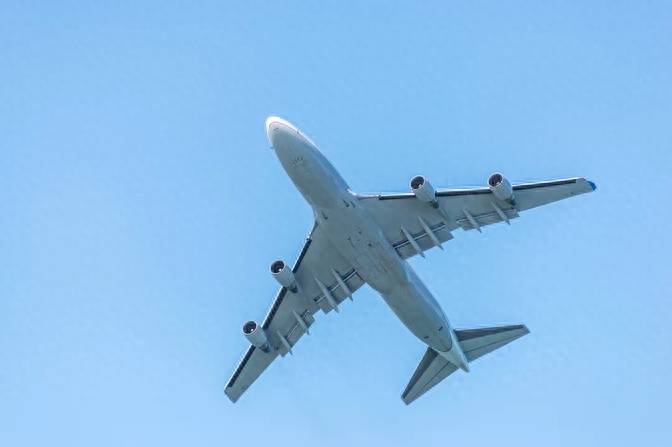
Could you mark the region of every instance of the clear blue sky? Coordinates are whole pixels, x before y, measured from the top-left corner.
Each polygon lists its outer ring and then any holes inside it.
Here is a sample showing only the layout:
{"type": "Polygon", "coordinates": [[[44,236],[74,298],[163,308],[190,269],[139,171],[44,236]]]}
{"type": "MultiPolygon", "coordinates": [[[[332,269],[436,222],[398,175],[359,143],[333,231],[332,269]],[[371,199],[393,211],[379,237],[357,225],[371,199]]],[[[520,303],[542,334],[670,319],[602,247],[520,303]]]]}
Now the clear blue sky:
{"type": "Polygon", "coordinates": [[[672,7],[669,2],[380,2],[358,7],[352,2],[4,2],[0,13],[0,446],[236,445],[344,445],[511,446],[668,445],[671,434],[672,294],[670,223],[672,219],[672,7]],[[274,258],[294,259],[311,225],[311,212],[280,167],[265,138],[264,119],[273,114],[288,118],[313,138],[357,192],[406,190],[410,177],[421,172],[438,186],[484,185],[489,173],[499,169],[514,181],[586,176],[598,184],[597,192],[526,213],[510,226],[487,227],[482,235],[458,231],[445,250],[411,262],[457,327],[525,322],[533,333],[475,363],[470,374],[457,373],[407,408],[399,396],[425,349],[367,287],[337,315],[319,316],[311,336],[300,340],[293,357],[277,361],[235,406],[228,401],[222,389],[247,345],[239,330],[244,319],[263,318],[277,289],[267,267],[274,258]]]}

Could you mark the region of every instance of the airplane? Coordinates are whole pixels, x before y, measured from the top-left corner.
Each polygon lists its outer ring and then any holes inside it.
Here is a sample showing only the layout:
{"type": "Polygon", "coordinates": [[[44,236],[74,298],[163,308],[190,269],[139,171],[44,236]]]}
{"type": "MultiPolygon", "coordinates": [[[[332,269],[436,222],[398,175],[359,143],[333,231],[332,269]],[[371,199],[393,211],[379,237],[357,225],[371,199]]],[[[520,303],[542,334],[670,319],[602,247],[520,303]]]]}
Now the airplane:
{"type": "Polygon", "coordinates": [[[528,183],[512,184],[500,173],[494,173],[488,178],[486,187],[452,189],[435,189],[425,177],[418,175],[410,180],[410,192],[396,193],[359,194],[352,191],[346,182],[310,139],[286,120],[272,116],[266,120],[266,130],[271,146],[287,174],[314,211],[314,225],[293,265],[277,260],[270,265],[270,272],[281,287],[262,323],[247,320],[241,330],[251,344],[226,385],[225,393],[234,403],[277,357],[289,354],[302,335],[309,333],[317,312],[337,312],[344,299],[352,299],[354,292],[366,283],[376,290],[409,331],[428,347],[400,398],[408,405],[458,369],[468,372],[472,361],[530,332],[523,324],[467,329],[454,329],[439,304],[405,259],[418,255],[424,257],[424,252],[452,239],[452,231],[457,229],[482,231],[482,227],[499,222],[509,223],[522,211],[595,190],[595,184],[581,177],[528,183]]]}

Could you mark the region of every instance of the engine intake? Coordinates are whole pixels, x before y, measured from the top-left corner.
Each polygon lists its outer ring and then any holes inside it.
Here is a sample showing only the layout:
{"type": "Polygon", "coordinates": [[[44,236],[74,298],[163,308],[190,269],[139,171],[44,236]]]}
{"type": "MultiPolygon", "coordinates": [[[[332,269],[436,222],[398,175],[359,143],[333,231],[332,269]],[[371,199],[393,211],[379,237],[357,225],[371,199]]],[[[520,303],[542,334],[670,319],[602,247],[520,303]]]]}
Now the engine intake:
{"type": "Polygon", "coordinates": [[[429,181],[424,177],[419,175],[412,178],[410,182],[410,186],[413,192],[418,199],[423,202],[431,204],[435,209],[438,205],[436,198],[436,193],[433,187],[429,181]]]}
{"type": "Polygon", "coordinates": [[[289,289],[296,294],[297,288],[297,284],[295,276],[291,269],[286,265],[284,261],[280,260],[276,260],[276,261],[272,263],[270,269],[273,276],[280,284],[280,285],[289,289]]]}
{"type": "Polygon", "coordinates": [[[242,329],[243,333],[248,340],[251,344],[265,352],[269,352],[269,345],[267,337],[265,331],[259,327],[256,321],[250,320],[244,324],[242,329]]]}
{"type": "Polygon", "coordinates": [[[512,187],[509,181],[500,173],[493,173],[488,179],[488,185],[494,196],[499,199],[507,202],[511,204],[515,204],[515,199],[512,187]]]}

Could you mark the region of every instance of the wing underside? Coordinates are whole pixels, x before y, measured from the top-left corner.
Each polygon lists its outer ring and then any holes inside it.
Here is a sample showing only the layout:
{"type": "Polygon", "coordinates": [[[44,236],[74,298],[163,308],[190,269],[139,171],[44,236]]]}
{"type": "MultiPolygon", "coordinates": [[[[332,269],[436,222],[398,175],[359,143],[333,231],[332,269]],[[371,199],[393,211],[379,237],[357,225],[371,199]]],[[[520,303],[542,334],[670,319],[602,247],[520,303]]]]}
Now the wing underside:
{"type": "Polygon", "coordinates": [[[250,345],[226,386],[225,392],[230,399],[235,402],[249,386],[253,383],[278,355],[283,356],[291,352],[292,348],[315,321],[314,316],[320,310],[327,314],[333,310],[338,311],[338,306],[364,283],[350,263],[343,258],[325,236],[319,226],[315,225],[307,239],[292,269],[299,287],[294,291],[284,287],[280,289],[261,325],[268,339],[270,348],[267,352],[250,345]]]}
{"type": "Polygon", "coordinates": [[[583,178],[572,178],[567,179],[517,184],[512,187],[516,202],[503,201],[495,197],[489,188],[441,189],[436,191],[436,207],[421,201],[412,193],[387,194],[386,193],[359,195],[360,203],[366,206],[383,229],[385,236],[403,258],[412,257],[452,239],[452,231],[460,228],[464,230],[479,230],[483,227],[495,223],[508,222],[519,217],[519,212],[581,194],[593,191],[596,185],[583,178]]]}

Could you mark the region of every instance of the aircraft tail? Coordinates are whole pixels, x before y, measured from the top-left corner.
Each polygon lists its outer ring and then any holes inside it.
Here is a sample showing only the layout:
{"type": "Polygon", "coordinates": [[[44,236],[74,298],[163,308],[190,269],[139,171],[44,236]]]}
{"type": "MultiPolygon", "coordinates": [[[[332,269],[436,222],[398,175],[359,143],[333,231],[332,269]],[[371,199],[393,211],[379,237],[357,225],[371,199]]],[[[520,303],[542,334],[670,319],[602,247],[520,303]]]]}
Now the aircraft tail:
{"type": "MultiPolygon", "coordinates": [[[[509,343],[510,342],[530,332],[525,325],[510,325],[487,328],[455,330],[455,334],[466,359],[470,362],[509,343]]],[[[450,362],[447,358],[431,348],[428,348],[402,395],[402,399],[405,403],[409,404],[459,368],[450,362]]]]}

